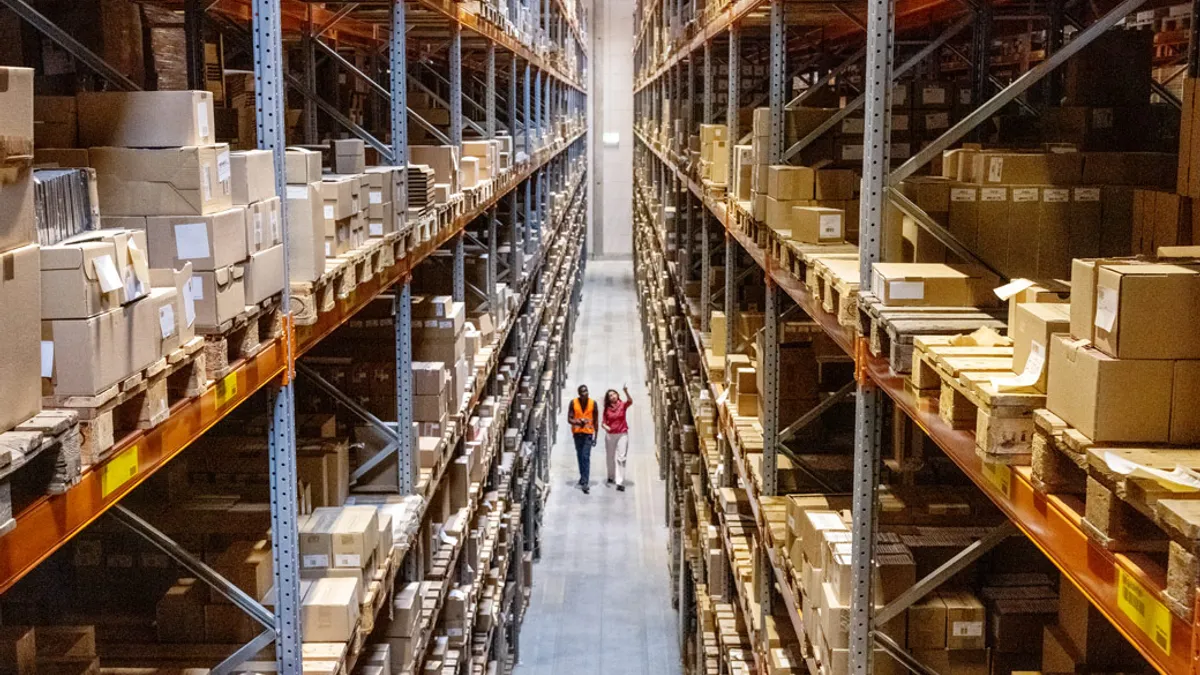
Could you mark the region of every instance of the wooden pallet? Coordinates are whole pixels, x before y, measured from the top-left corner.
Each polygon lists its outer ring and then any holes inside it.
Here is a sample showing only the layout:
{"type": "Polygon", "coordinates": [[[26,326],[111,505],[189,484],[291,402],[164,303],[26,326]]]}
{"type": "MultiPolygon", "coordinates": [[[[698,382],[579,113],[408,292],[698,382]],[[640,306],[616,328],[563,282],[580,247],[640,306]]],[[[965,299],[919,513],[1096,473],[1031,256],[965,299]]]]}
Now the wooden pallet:
{"type": "Polygon", "coordinates": [[[1005,328],[1004,311],[955,307],[889,307],[882,304],[873,294],[865,293],[860,296],[860,330],[868,339],[869,349],[872,355],[887,358],[892,372],[903,375],[911,372],[913,363],[913,350],[914,338],[969,333],[984,327],[1000,330],[1005,328]]]}
{"type": "Polygon", "coordinates": [[[43,396],[43,405],[49,409],[67,409],[75,412],[81,422],[81,466],[85,468],[103,459],[118,440],[137,430],[152,429],[166,420],[176,403],[201,395],[209,379],[207,339],[198,336],[174,351],[95,396],[43,396]]]}
{"type": "Polygon", "coordinates": [[[15,527],[14,491],[20,502],[46,494],[59,494],[78,482],[81,470],[80,453],[82,441],[78,413],[72,410],[45,410],[9,431],[0,434],[0,536],[15,527]]]}
{"type": "Polygon", "coordinates": [[[209,379],[218,380],[226,376],[245,360],[253,357],[282,333],[283,317],[278,298],[271,298],[255,306],[250,306],[237,317],[223,323],[219,331],[205,336],[205,352],[207,356],[207,370],[209,379]]]}
{"type": "Polygon", "coordinates": [[[994,382],[1017,377],[1012,371],[1012,346],[955,346],[951,344],[952,336],[919,337],[914,340],[913,363],[908,386],[920,396],[937,394],[939,417],[954,429],[974,430],[977,452],[989,461],[1010,464],[1030,464],[1034,431],[1033,412],[1045,406],[1045,395],[1031,388],[1011,392],[1001,391],[994,382]]]}
{"type": "Polygon", "coordinates": [[[857,254],[852,257],[839,256],[826,256],[816,257],[812,265],[820,292],[819,296],[823,310],[836,316],[840,325],[853,328],[858,322],[859,261],[857,254]]]}
{"type": "Polygon", "coordinates": [[[1092,441],[1045,408],[1034,411],[1035,433],[1032,446],[1031,469],[1031,483],[1035,490],[1042,494],[1068,494],[1082,497],[1086,494],[1087,482],[1088,450],[1093,446],[1092,441]]]}

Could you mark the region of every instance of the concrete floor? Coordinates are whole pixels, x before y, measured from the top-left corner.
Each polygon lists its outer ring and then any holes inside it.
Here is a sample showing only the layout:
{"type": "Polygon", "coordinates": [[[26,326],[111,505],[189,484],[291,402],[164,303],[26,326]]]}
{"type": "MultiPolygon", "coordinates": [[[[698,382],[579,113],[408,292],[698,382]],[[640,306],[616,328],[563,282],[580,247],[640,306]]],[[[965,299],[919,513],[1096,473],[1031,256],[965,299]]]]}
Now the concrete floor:
{"type": "Polygon", "coordinates": [[[543,523],[541,560],[534,567],[532,601],[522,629],[519,675],[670,675],[682,672],[677,639],[677,613],[671,608],[668,572],[668,530],[664,524],[664,483],[659,480],[641,344],[632,266],[630,261],[592,261],[587,267],[581,316],[575,335],[565,402],[570,400],[579,384],[587,384],[593,397],[600,398],[605,390],[627,384],[635,403],[629,411],[630,439],[625,493],[605,486],[606,473],[603,434],[592,454],[590,496],[572,486],[578,481],[577,463],[568,424],[560,424],[558,441],[551,455],[552,490],[543,523]]]}

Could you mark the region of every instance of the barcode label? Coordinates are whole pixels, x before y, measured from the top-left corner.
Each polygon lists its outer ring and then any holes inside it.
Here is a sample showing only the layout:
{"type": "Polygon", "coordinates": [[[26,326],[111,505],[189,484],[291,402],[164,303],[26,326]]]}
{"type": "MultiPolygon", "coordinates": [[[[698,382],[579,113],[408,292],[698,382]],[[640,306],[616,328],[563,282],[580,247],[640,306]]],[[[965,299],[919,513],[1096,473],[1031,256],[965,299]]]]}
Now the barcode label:
{"type": "Polygon", "coordinates": [[[1168,656],[1171,652],[1171,615],[1168,609],[1149,591],[1123,569],[1118,568],[1118,594],[1117,603],[1120,610],[1160,649],[1168,656]]]}

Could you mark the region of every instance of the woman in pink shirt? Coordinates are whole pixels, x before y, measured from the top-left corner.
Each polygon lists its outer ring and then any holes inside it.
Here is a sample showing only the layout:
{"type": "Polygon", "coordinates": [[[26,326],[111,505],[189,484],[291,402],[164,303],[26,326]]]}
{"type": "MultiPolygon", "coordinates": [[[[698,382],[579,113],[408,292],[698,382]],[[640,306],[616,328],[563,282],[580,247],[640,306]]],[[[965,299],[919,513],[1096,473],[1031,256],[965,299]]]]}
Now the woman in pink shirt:
{"type": "Polygon", "coordinates": [[[609,390],[605,393],[602,426],[606,433],[606,449],[608,477],[605,485],[616,485],[618,491],[625,491],[624,477],[628,448],[628,426],[626,416],[627,409],[632,403],[627,386],[623,386],[626,400],[622,400],[616,390],[609,390]]]}

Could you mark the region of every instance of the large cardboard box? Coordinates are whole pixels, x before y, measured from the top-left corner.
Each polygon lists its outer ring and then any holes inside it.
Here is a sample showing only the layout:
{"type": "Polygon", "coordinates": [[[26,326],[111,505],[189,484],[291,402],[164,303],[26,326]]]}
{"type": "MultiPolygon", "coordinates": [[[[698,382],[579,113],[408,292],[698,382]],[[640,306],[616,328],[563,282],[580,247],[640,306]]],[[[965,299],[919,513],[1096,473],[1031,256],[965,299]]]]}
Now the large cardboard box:
{"type": "Polygon", "coordinates": [[[1200,273],[1190,268],[1167,264],[1150,264],[1132,265],[1110,264],[1101,266],[1097,274],[1095,291],[1094,342],[1099,350],[1110,356],[1126,359],[1200,359],[1200,332],[1180,328],[1200,324],[1200,273]]]}
{"type": "Polygon", "coordinates": [[[304,642],[348,642],[353,639],[360,613],[359,596],[359,583],[357,579],[344,577],[326,577],[315,580],[305,597],[301,607],[302,633],[304,642]]]}
{"type": "Polygon", "coordinates": [[[1016,306],[1015,316],[1017,320],[1009,327],[1009,333],[1013,340],[1014,351],[1013,358],[1013,372],[1026,374],[1030,377],[1037,373],[1036,381],[1031,385],[1039,391],[1045,392],[1047,379],[1046,368],[1048,352],[1051,336],[1056,333],[1068,333],[1070,318],[1068,305],[1059,303],[1023,303],[1016,306]]]}
{"type": "Polygon", "coordinates": [[[873,267],[872,290],[886,306],[988,306],[990,302],[984,288],[985,284],[982,274],[974,268],[936,263],[875,263],[873,267]]]}
{"type": "Polygon", "coordinates": [[[769,166],[768,175],[767,194],[778,200],[809,200],[814,199],[815,191],[815,173],[813,169],[806,167],[779,165],[769,166]]]}
{"type": "Polygon", "coordinates": [[[86,319],[42,320],[42,375],[50,379],[50,390],[56,395],[95,396],[147,365],[153,360],[151,342],[158,319],[141,334],[146,340],[140,347],[137,343],[138,333],[133,306],[122,306],[86,319]]]}
{"type": "Polygon", "coordinates": [[[368,210],[368,235],[372,237],[380,237],[398,230],[398,223],[395,212],[395,204],[391,201],[380,204],[370,204],[368,210]]]}
{"type": "Polygon", "coordinates": [[[80,144],[88,147],[105,146],[136,148],[159,148],[206,145],[216,143],[213,97],[209,91],[142,91],[138,92],[81,92],[77,95],[80,144]]]}
{"type": "Polygon", "coordinates": [[[1051,338],[1049,376],[1047,390],[1047,408],[1094,442],[1169,442],[1173,375],[1173,363],[1169,361],[1116,359],[1101,352],[1085,340],[1074,340],[1062,335],[1051,338]]]}
{"type": "Polygon", "coordinates": [[[32,155],[34,143],[34,123],[33,70],[25,68],[0,68],[0,154],[9,158],[0,169],[0,252],[36,242],[34,215],[34,199],[32,175],[29,162],[20,159],[32,155]]]}
{"type": "Polygon", "coordinates": [[[947,607],[939,594],[933,593],[914,603],[908,610],[908,619],[907,646],[911,649],[945,649],[947,641],[947,607]]]}
{"type": "Polygon", "coordinates": [[[96,169],[99,199],[103,215],[131,216],[208,215],[232,208],[231,174],[228,146],[224,144],[158,149],[146,149],[103,147],[92,148],[88,155],[91,166],[96,169]]]}
{"type": "Polygon", "coordinates": [[[362,173],[366,170],[365,155],[365,143],[360,139],[355,138],[351,139],[336,139],[332,142],[334,154],[333,161],[333,169],[335,173],[344,174],[357,174],[362,173]]]}
{"type": "Polygon", "coordinates": [[[459,180],[459,154],[457,146],[409,146],[409,163],[427,166],[434,171],[435,182],[449,185],[449,190],[451,194],[461,191],[459,180]]]}
{"type": "Polygon", "coordinates": [[[286,183],[290,185],[304,185],[322,181],[322,164],[320,152],[301,148],[287,148],[285,154],[286,183]]]}
{"type": "Polygon", "coordinates": [[[284,248],[281,243],[270,248],[251,254],[244,266],[245,303],[249,305],[254,305],[280,293],[283,289],[284,279],[284,248]]]}
{"type": "Polygon", "coordinates": [[[34,96],[34,132],[35,148],[72,148],[78,145],[78,125],[76,96],[34,96]]]}
{"type": "Polygon", "coordinates": [[[214,270],[198,270],[194,272],[191,284],[191,289],[196,311],[198,329],[215,329],[244,311],[246,305],[243,268],[239,264],[214,270]]]}
{"type": "Polygon", "coordinates": [[[134,339],[146,342],[151,351],[150,361],[156,361],[173,352],[181,346],[181,335],[175,313],[177,302],[177,289],[173,287],[152,288],[149,294],[131,305],[134,310],[134,323],[139,333],[134,339]]]}
{"type": "Polygon", "coordinates": [[[247,205],[277,197],[275,181],[274,156],[272,152],[267,150],[250,150],[230,152],[232,201],[236,205],[247,205]]]}
{"type": "Polygon", "coordinates": [[[248,253],[259,252],[282,243],[282,232],[281,203],[279,198],[273,196],[264,200],[253,203],[245,208],[246,238],[248,253]]]}
{"type": "Polygon", "coordinates": [[[196,271],[209,271],[245,262],[248,252],[246,238],[246,209],[240,206],[209,215],[201,216],[158,216],[145,218],[151,267],[177,269],[186,262],[190,262],[196,271]]]}
{"type": "Polygon", "coordinates": [[[303,283],[317,281],[325,273],[325,221],[323,215],[323,204],[316,184],[310,183],[301,185],[289,185],[287,193],[288,199],[287,222],[289,236],[287,248],[290,281],[303,283]]]}
{"type": "Polygon", "coordinates": [[[146,257],[147,241],[145,231],[118,229],[88,232],[41,249],[42,319],[87,318],[143,297],[150,289],[150,272],[146,257]]]}
{"type": "Polygon", "coordinates": [[[360,209],[360,183],[356,176],[332,175],[326,175],[320,184],[321,192],[324,204],[323,212],[327,227],[326,236],[333,234],[328,229],[333,222],[354,216],[360,209]]]}
{"type": "MultiPolygon", "coordinates": [[[[195,333],[196,310],[191,288],[192,276],[192,268],[190,263],[186,263],[179,269],[151,269],[150,274],[150,285],[154,288],[172,288],[176,290],[173,312],[180,344],[186,344],[194,338],[195,333]]],[[[166,333],[164,315],[164,326],[162,330],[166,333]]]]}
{"type": "Polygon", "coordinates": [[[387,166],[373,166],[367,168],[365,172],[366,180],[366,187],[368,194],[366,202],[370,205],[381,205],[386,203],[399,202],[403,194],[404,175],[405,169],[401,167],[387,166]]]}
{"type": "Polygon", "coordinates": [[[1080,183],[1082,175],[1082,154],[1077,152],[1055,153],[1039,153],[992,151],[977,152],[973,157],[973,181],[984,184],[998,184],[1012,186],[1073,185],[1080,183]]]}
{"type": "Polygon", "coordinates": [[[809,243],[827,243],[843,241],[845,229],[845,213],[840,209],[804,206],[797,206],[792,208],[792,216],[790,225],[791,239],[795,241],[809,243]]]}
{"type": "Polygon", "coordinates": [[[40,342],[41,334],[39,311],[41,304],[40,255],[38,245],[29,245],[0,254],[0,267],[5,273],[0,275],[0,315],[5,317],[5,348],[0,350],[0,382],[4,383],[5,406],[0,406],[0,433],[8,430],[37,414],[41,409],[41,381],[39,375],[53,364],[43,364],[44,349],[40,342]]]}
{"type": "Polygon", "coordinates": [[[970,591],[942,591],[938,593],[946,607],[946,648],[952,650],[983,650],[986,646],[985,624],[986,614],[984,606],[970,591]]]}

